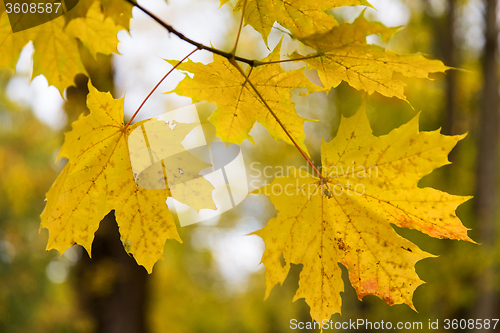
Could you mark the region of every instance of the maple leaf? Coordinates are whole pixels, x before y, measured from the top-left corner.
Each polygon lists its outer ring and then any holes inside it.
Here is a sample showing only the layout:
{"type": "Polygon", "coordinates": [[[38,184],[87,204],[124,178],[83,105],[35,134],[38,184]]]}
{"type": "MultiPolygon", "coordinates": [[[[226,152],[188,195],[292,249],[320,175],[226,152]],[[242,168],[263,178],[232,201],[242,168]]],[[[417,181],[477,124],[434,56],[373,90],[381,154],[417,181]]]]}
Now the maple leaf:
{"type": "Polygon", "coordinates": [[[455,214],[456,207],[470,198],[451,195],[431,188],[417,188],[418,180],[436,168],[448,164],[447,155],[463,136],[443,136],[438,131],[428,132],[418,132],[418,117],[386,135],[378,137],[373,136],[365,111],[365,105],[358,113],[350,118],[342,118],[337,136],[330,143],[322,142],[322,180],[306,172],[292,168],[293,173],[286,177],[275,178],[273,183],[257,191],[268,196],[279,212],[264,228],[256,232],[267,244],[262,260],[266,267],[266,298],[276,283],[282,284],[288,273],[291,263],[303,265],[298,288],[294,299],[304,298],[311,308],[311,317],[319,322],[342,310],[340,293],[344,290],[339,262],[348,269],[350,281],[360,299],[367,295],[377,295],[390,305],[404,303],[413,308],[412,297],[414,290],[422,283],[415,271],[414,266],[417,261],[432,256],[397,234],[390,224],[421,231],[432,237],[472,241],[467,235],[467,231],[455,214]],[[284,257],[285,265],[281,265],[280,256],[284,257]]]}
{"type": "Polygon", "coordinates": [[[117,53],[117,46],[118,42],[117,33],[125,28],[115,24],[113,20],[107,16],[107,19],[101,11],[99,2],[94,2],[87,12],[86,17],[84,18],[77,18],[70,21],[65,30],[66,33],[80,40],[95,58],[96,53],[108,54],[113,53],[117,53]]]}
{"type": "Polygon", "coordinates": [[[95,2],[86,13],[88,17],[79,19],[74,24],[70,24],[70,32],[65,31],[66,19],[66,14],[39,26],[15,33],[11,29],[7,13],[1,14],[0,21],[0,60],[0,67],[6,67],[14,69],[22,49],[29,41],[33,41],[33,45],[35,50],[33,58],[33,77],[44,75],[50,85],[54,85],[62,95],[65,88],[72,85],[75,76],[80,73],[87,74],[81,60],[78,48],[77,36],[87,46],[92,54],[99,52],[107,54],[115,52],[118,41],[115,33],[122,28],[113,24],[108,20],[103,21],[104,26],[98,27],[97,22],[103,19],[99,2],[95,2]]]}
{"type": "MultiPolygon", "coordinates": [[[[337,23],[334,18],[326,13],[326,11],[343,6],[354,6],[359,5],[372,6],[365,0],[327,0],[321,1],[309,0],[239,0],[234,11],[241,10],[246,1],[246,6],[244,14],[245,22],[250,25],[261,34],[266,44],[270,32],[275,22],[277,22],[287,29],[295,36],[306,36],[321,31],[328,30],[337,25],[337,23]]],[[[221,0],[221,6],[229,1],[221,0]]]]}
{"type": "Polygon", "coordinates": [[[377,92],[388,97],[396,97],[407,101],[404,92],[405,83],[393,77],[394,73],[400,73],[407,77],[428,78],[429,73],[445,72],[449,68],[440,61],[427,59],[420,54],[406,55],[399,55],[391,51],[387,51],[380,46],[367,44],[366,36],[373,34],[381,34],[386,40],[395,32],[395,28],[387,28],[379,23],[367,21],[362,14],[352,23],[344,23],[326,32],[314,34],[300,39],[305,44],[319,51],[316,57],[305,59],[303,55],[296,52],[292,54],[290,58],[306,62],[312,68],[317,69],[322,83],[327,88],[334,88],[344,81],[358,90],[364,90],[370,94],[377,92]]]}
{"type": "MultiPolygon", "coordinates": [[[[253,142],[252,137],[248,134],[256,122],[261,123],[275,139],[282,139],[291,144],[290,140],[258,96],[240,72],[223,57],[214,55],[214,62],[206,65],[189,61],[180,65],[179,69],[194,73],[194,78],[186,76],[173,91],[179,95],[191,97],[195,101],[206,100],[217,104],[217,108],[209,119],[217,127],[217,135],[224,141],[241,144],[246,138],[253,142]]],[[[298,116],[291,98],[290,90],[296,88],[306,88],[310,92],[323,90],[324,89],[311,83],[305,76],[303,70],[284,71],[278,63],[247,69],[246,74],[270,107],[302,149],[307,151],[304,145],[305,134],[303,130],[304,118],[298,116]]],[[[263,61],[280,61],[281,40],[273,51],[263,61]]],[[[173,65],[178,61],[168,61],[173,65]]]]}
{"type": "MultiPolygon", "coordinates": [[[[49,238],[47,249],[55,249],[62,253],[69,247],[76,243],[81,245],[90,253],[92,241],[100,222],[105,215],[114,209],[122,240],[137,262],[142,265],[150,272],[155,262],[163,257],[163,250],[166,239],[181,240],[177,232],[173,217],[166,204],[166,200],[170,193],[169,189],[155,190],[138,187],[135,182],[128,150],[128,135],[137,127],[146,123],[141,122],[131,127],[125,127],[123,123],[123,99],[114,100],[109,93],[100,93],[89,84],[89,92],[87,105],[91,112],[88,116],[82,116],[74,122],[72,131],[65,134],[65,141],[58,158],[65,157],[69,161],[47,194],[47,204],[41,215],[42,222],[41,227],[49,229],[49,238]]],[[[170,146],[181,146],[181,142],[192,129],[193,125],[179,123],[175,128],[175,136],[170,138],[170,146]]],[[[190,193],[191,197],[206,196],[203,192],[205,188],[201,187],[190,193]]],[[[155,126],[162,126],[164,131],[171,131],[167,123],[157,120],[155,126]]],[[[205,187],[210,195],[213,187],[205,180],[205,187]]],[[[182,202],[182,198],[175,198],[182,202]]]]}
{"type": "Polygon", "coordinates": [[[50,85],[54,85],[62,93],[65,88],[73,84],[74,76],[80,73],[86,73],[81,61],[76,40],[63,32],[64,24],[64,15],[58,18],[36,27],[16,33],[12,33],[8,18],[5,12],[0,19],[0,52],[2,56],[0,59],[0,66],[14,69],[20,53],[23,48],[29,41],[33,41],[35,51],[33,59],[33,77],[43,74],[50,85]]]}
{"type": "MultiPolygon", "coordinates": [[[[132,6],[125,1],[107,0],[101,0],[100,2],[102,5],[102,11],[105,17],[111,19],[115,24],[123,27],[128,30],[130,26],[130,20],[132,17],[132,6]]],[[[94,4],[96,0],[79,0],[78,4],[74,8],[64,15],[66,18],[67,22],[77,18],[83,18],[87,16],[90,9],[94,4]]]]}

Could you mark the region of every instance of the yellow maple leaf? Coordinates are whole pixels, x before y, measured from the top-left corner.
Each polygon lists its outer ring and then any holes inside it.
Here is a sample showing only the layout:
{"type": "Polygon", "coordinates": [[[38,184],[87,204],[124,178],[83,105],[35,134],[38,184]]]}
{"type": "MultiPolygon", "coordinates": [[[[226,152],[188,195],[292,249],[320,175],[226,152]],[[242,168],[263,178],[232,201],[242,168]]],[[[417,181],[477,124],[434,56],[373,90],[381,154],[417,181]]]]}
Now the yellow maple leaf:
{"type": "Polygon", "coordinates": [[[434,237],[472,241],[467,235],[467,231],[455,214],[456,207],[470,198],[451,195],[431,188],[417,188],[419,179],[433,170],[449,163],[446,156],[463,136],[443,136],[438,131],[428,132],[418,132],[418,117],[386,135],[378,137],[373,136],[365,111],[365,105],[358,113],[350,118],[342,118],[337,136],[330,143],[322,142],[322,180],[302,170],[292,169],[293,173],[286,177],[278,177],[269,185],[257,191],[268,196],[279,212],[264,228],[256,232],[267,244],[262,260],[266,267],[266,297],[276,283],[282,284],[288,273],[291,263],[303,265],[298,288],[294,299],[305,298],[311,309],[311,317],[319,322],[341,311],[341,293],[344,289],[339,262],[348,269],[350,281],[360,299],[367,295],[378,296],[390,305],[404,303],[413,308],[412,297],[414,290],[422,283],[415,271],[414,266],[417,261],[432,256],[397,234],[390,224],[420,231],[434,237]],[[280,260],[282,255],[285,261],[283,266],[280,260]]]}
{"type": "MultiPolygon", "coordinates": [[[[89,92],[87,104],[91,112],[88,116],[82,116],[74,122],[72,132],[66,133],[65,141],[58,158],[65,157],[69,161],[47,194],[47,204],[41,215],[41,227],[49,229],[49,238],[47,249],[55,249],[62,253],[69,247],[76,243],[82,245],[90,254],[92,241],[100,222],[105,215],[114,209],[122,240],[138,263],[143,265],[150,273],[155,262],[163,257],[163,250],[166,239],[181,240],[177,232],[173,217],[166,204],[166,200],[170,193],[168,187],[162,190],[141,188],[136,185],[129,156],[128,141],[129,133],[146,122],[142,122],[130,127],[125,127],[123,121],[123,99],[114,100],[109,93],[100,93],[89,84],[89,92]]],[[[174,136],[170,136],[172,146],[180,146],[183,139],[193,128],[193,124],[176,124],[174,136]]],[[[212,185],[205,180],[205,184],[188,194],[193,197],[211,195],[212,185]]],[[[162,126],[164,131],[171,131],[164,121],[156,121],[158,126],[162,126]]],[[[182,198],[175,198],[182,202],[182,198]]]]}
{"type": "Polygon", "coordinates": [[[108,54],[113,53],[117,53],[117,47],[118,41],[117,34],[119,30],[123,30],[124,28],[115,24],[113,20],[109,17],[105,18],[104,14],[101,11],[101,6],[100,2],[94,2],[88,10],[85,18],[77,18],[69,22],[65,29],[66,33],[80,40],[89,50],[91,54],[95,57],[97,53],[108,54]]]}
{"type": "MultiPolygon", "coordinates": [[[[327,0],[321,1],[309,0],[239,0],[234,11],[241,10],[246,1],[246,6],[244,14],[245,22],[249,24],[261,34],[266,43],[270,32],[275,22],[286,28],[295,36],[306,36],[318,32],[328,30],[337,25],[337,23],[334,18],[326,13],[326,11],[342,6],[371,5],[365,0],[327,0]]],[[[228,1],[221,0],[221,6],[228,1]]]]}
{"type": "MultiPolygon", "coordinates": [[[[314,34],[300,39],[305,44],[319,51],[316,57],[303,60],[312,68],[317,69],[322,83],[327,88],[334,88],[344,81],[358,90],[364,90],[370,94],[377,92],[388,97],[395,97],[406,100],[404,92],[405,83],[393,77],[394,73],[400,73],[407,77],[428,78],[429,73],[444,72],[450,68],[440,61],[427,59],[420,54],[406,55],[399,55],[391,51],[387,51],[380,46],[367,44],[366,36],[373,34],[381,34],[386,40],[395,32],[395,28],[387,28],[378,23],[367,21],[362,15],[352,23],[345,23],[326,32],[314,34]]],[[[299,60],[305,57],[294,51],[291,58],[299,60]]]]}
{"type": "MultiPolygon", "coordinates": [[[[179,95],[191,97],[196,101],[204,100],[216,103],[217,108],[209,119],[216,126],[218,135],[223,141],[241,144],[246,138],[253,142],[252,137],[248,134],[256,122],[261,123],[275,139],[282,139],[291,144],[290,140],[258,96],[239,71],[223,57],[214,55],[214,62],[206,65],[189,61],[180,65],[179,69],[194,73],[193,78],[186,76],[173,91],[179,95]]],[[[291,98],[290,90],[296,88],[306,88],[310,92],[323,90],[324,89],[311,83],[305,76],[303,70],[284,71],[278,63],[247,69],[246,74],[270,107],[302,149],[307,151],[304,145],[305,135],[303,129],[304,118],[298,116],[291,98]]],[[[263,62],[280,60],[281,41],[276,47],[263,62]]],[[[168,61],[173,65],[178,61],[168,61]]]]}
{"type": "Polygon", "coordinates": [[[75,23],[70,22],[70,32],[65,30],[67,15],[62,16],[38,26],[15,33],[12,32],[7,14],[4,12],[0,17],[0,66],[14,69],[22,49],[29,41],[33,42],[34,49],[32,78],[43,74],[50,85],[54,85],[62,94],[65,88],[72,85],[75,76],[80,73],[87,74],[81,60],[78,48],[77,36],[89,48],[91,53],[101,52],[107,54],[115,52],[118,41],[115,34],[122,28],[114,24],[108,19],[104,20],[99,2],[95,2],[86,13],[88,17],[77,19],[75,23]]]}
{"type": "Polygon", "coordinates": [[[33,77],[43,74],[50,85],[54,85],[62,93],[65,88],[73,84],[74,76],[80,73],[86,73],[81,61],[76,40],[63,32],[65,22],[63,16],[33,28],[16,33],[12,33],[7,14],[3,13],[0,19],[0,53],[2,56],[0,59],[0,66],[14,69],[22,49],[29,41],[33,41],[33,45],[35,49],[33,60],[33,77]]]}

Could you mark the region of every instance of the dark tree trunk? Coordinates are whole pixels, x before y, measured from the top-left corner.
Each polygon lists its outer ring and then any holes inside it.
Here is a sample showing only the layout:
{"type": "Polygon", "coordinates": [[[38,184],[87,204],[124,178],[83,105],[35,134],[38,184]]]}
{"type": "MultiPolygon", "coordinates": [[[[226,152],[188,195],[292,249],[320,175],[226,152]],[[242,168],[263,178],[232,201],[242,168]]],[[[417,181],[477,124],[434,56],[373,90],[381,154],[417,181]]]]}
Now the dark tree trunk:
{"type": "MultiPolygon", "coordinates": [[[[496,226],[497,218],[497,212],[496,205],[498,196],[497,191],[499,122],[499,88],[497,54],[498,46],[497,5],[498,0],[485,0],[485,44],[482,62],[483,68],[483,92],[479,126],[477,169],[476,174],[475,213],[477,236],[476,240],[482,244],[483,251],[489,259],[493,256],[498,230],[496,226]]],[[[496,286],[498,282],[496,267],[491,265],[478,277],[477,285],[478,297],[473,318],[498,318],[498,296],[496,290],[496,286]]]]}
{"type": "Polygon", "coordinates": [[[143,333],[147,332],[145,304],[146,300],[148,275],[144,267],[137,265],[136,261],[126,253],[120,239],[114,213],[110,213],[101,221],[99,229],[96,233],[92,248],[92,259],[85,253],[78,265],[76,283],[84,310],[91,315],[95,322],[96,328],[96,333],[143,333]]]}
{"type": "MultiPolygon", "coordinates": [[[[447,66],[458,68],[458,57],[454,34],[455,30],[456,0],[447,0],[448,10],[445,19],[444,40],[441,44],[443,47],[443,60],[447,66]]],[[[457,88],[456,84],[457,78],[457,73],[455,70],[451,70],[446,73],[446,104],[445,121],[443,125],[443,133],[453,135],[459,133],[456,127],[457,119],[457,88]]]]}
{"type": "MultiPolygon", "coordinates": [[[[455,68],[459,68],[459,56],[456,44],[455,32],[456,12],[457,7],[456,0],[447,0],[447,10],[443,16],[429,18],[432,25],[435,41],[434,39],[435,50],[438,59],[442,59],[446,66],[455,68]]],[[[458,118],[459,116],[457,98],[457,71],[450,70],[446,72],[445,108],[442,119],[442,133],[451,135],[455,134],[462,133],[461,129],[457,128],[458,118]]],[[[432,7],[428,0],[425,0],[424,2],[430,13],[432,7]]]]}

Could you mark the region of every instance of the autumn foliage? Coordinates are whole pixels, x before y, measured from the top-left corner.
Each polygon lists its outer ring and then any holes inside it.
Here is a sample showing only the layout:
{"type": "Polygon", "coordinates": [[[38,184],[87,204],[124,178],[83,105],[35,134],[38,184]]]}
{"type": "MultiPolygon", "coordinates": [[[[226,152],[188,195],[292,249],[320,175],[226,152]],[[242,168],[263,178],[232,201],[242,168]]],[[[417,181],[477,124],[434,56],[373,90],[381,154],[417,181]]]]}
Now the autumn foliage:
{"type": "MultiPolygon", "coordinates": [[[[371,5],[363,0],[292,0],[239,0],[234,7],[235,14],[261,34],[266,44],[271,29],[278,23],[311,52],[305,53],[296,51],[286,56],[281,55],[281,41],[262,59],[249,59],[237,51],[238,40],[231,51],[224,51],[196,43],[166,24],[166,28],[195,47],[214,52],[214,61],[208,64],[167,60],[187,75],[171,93],[189,97],[194,101],[209,101],[217,106],[210,119],[222,141],[240,144],[247,139],[254,142],[249,133],[256,122],[262,124],[273,138],[294,145],[312,167],[311,173],[292,169],[287,177],[279,177],[256,193],[266,194],[279,212],[263,229],[254,232],[267,243],[262,261],[266,267],[267,294],[287,277],[291,263],[304,264],[295,298],[305,298],[311,309],[311,317],[318,322],[341,311],[341,293],[344,289],[339,262],[348,269],[350,281],[360,299],[367,295],[378,296],[390,305],[404,303],[413,308],[413,292],[422,283],[414,268],[416,261],[432,256],[396,233],[391,225],[418,230],[432,237],[472,241],[455,213],[456,207],[470,198],[454,196],[431,188],[420,188],[416,185],[422,177],[448,163],[447,155],[464,136],[446,136],[435,132],[419,132],[418,117],[386,135],[373,136],[364,105],[352,118],[342,118],[337,135],[332,141],[321,143],[321,164],[312,166],[305,143],[304,119],[298,115],[290,91],[300,87],[305,94],[316,92],[326,93],[343,82],[366,93],[367,98],[374,93],[407,101],[403,78],[427,79],[431,73],[445,72],[449,68],[440,61],[428,59],[420,54],[401,55],[367,42],[367,36],[376,34],[387,41],[397,30],[366,19],[363,12],[354,22],[338,24],[328,11],[341,6],[371,5]],[[303,69],[283,70],[281,62],[296,62],[317,71],[320,82],[312,83],[303,69]]],[[[48,249],[56,249],[61,253],[74,244],[81,244],[90,254],[93,238],[103,217],[114,209],[124,247],[150,273],[156,261],[163,258],[164,243],[171,238],[181,242],[173,217],[164,201],[171,195],[168,187],[162,190],[145,189],[136,185],[129,157],[129,137],[132,130],[145,122],[128,124],[124,121],[123,101],[96,90],[90,82],[87,104],[91,114],[81,116],[66,135],[59,157],[68,159],[68,163],[48,192],[46,208],[41,215],[41,226],[49,230],[48,249]]],[[[117,31],[129,28],[132,6],[124,0],[80,0],[80,4],[66,15],[37,27],[13,34],[6,13],[0,7],[0,66],[14,68],[22,48],[31,40],[35,48],[33,76],[42,75],[62,93],[79,73],[86,74],[77,49],[79,40],[93,55],[117,52],[117,31]]],[[[178,200],[199,209],[214,207],[212,202],[189,202],[199,193],[192,193],[178,200]]],[[[181,124],[176,130],[177,138],[170,149],[179,149],[182,141],[192,128],[181,124]]],[[[159,121],[157,131],[168,130],[168,126],[159,121]]],[[[221,0],[221,5],[228,6],[228,0],[221,0]]]]}

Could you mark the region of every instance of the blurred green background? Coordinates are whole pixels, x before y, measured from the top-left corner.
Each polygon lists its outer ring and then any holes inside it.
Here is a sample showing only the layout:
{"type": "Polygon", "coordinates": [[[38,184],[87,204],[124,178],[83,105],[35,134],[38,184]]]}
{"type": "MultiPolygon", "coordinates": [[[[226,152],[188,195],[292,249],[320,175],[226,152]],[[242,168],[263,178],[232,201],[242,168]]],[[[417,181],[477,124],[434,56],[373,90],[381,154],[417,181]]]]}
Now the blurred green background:
{"type": "MultiPolygon", "coordinates": [[[[63,140],[63,134],[80,113],[85,113],[86,76],[75,77],[75,86],[67,89],[61,121],[50,126],[36,116],[29,104],[15,97],[13,82],[26,73],[0,70],[0,332],[290,332],[290,319],[310,322],[309,309],[302,298],[292,303],[301,267],[293,266],[284,286],[276,286],[267,300],[263,300],[265,287],[264,268],[258,263],[264,247],[257,237],[244,235],[263,227],[277,213],[267,198],[252,195],[236,208],[226,213],[219,220],[178,229],[184,244],[169,240],[165,247],[165,261],[158,262],[150,276],[124,253],[112,213],[104,219],[94,241],[92,259],[77,245],[60,256],[55,250],[46,252],[47,230],[39,230],[39,215],[43,209],[45,195],[63,165],[53,163],[63,140]],[[249,238],[254,239],[245,247],[239,246],[249,238]]],[[[454,68],[445,75],[434,75],[432,80],[408,80],[406,93],[411,104],[375,94],[368,98],[368,113],[375,135],[382,135],[408,121],[420,112],[421,130],[441,129],[444,134],[469,133],[450,154],[451,164],[435,171],[421,181],[420,186],[429,186],[457,195],[475,195],[474,199],[459,207],[458,214],[465,226],[471,229],[469,236],[482,245],[430,238],[417,232],[395,228],[397,232],[438,257],[421,261],[416,266],[417,273],[427,283],[419,287],[414,294],[414,303],[418,313],[403,305],[389,306],[379,299],[371,296],[358,300],[343,268],[346,290],[343,294],[343,315],[333,315],[332,321],[364,319],[372,321],[417,322],[440,321],[441,331],[444,319],[499,318],[500,310],[498,266],[499,262],[498,193],[498,152],[499,110],[497,1],[459,0],[380,0],[372,2],[380,11],[365,14],[371,19],[407,23],[386,46],[390,49],[403,53],[421,52],[454,68]]],[[[327,95],[318,93],[305,97],[295,96],[298,112],[302,117],[320,120],[305,124],[306,143],[314,161],[320,161],[320,139],[330,140],[335,136],[341,115],[350,116],[360,107],[363,95],[344,83],[327,95]]],[[[245,142],[242,147],[247,164],[255,160],[264,166],[305,165],[294,147],[273,140],[261,126],[257,125],[252,132],[258,145],[245,142]]],[[[95,59],[82,48],[81,53],[93,84],[102,91],[112,91],[117,98],[126,85],[118,79],[124,75],[117,59],[100,55],[95,59]]],[[[239,47],[239,54],[257,58],[265,56],[266,48],[249,27],[245,27],[239,47]]],[[[225,20],[225,48],[232,48],[238,21],[238,15],[225,20]]],[[[352,21],[362,9],[337,10],[333,13],[339,21],[352,21]]],[[[153,117],[176,107],[179,102],[166,101],[153,117]]],[[[297,44],[288,38],[285,42],[283,54],[288,54],[297,44]]],[[[213,136],[214,128],[206,122],[208,110],[203,116],[207,136],[213,136]]],[[[218,0],[199,0],[205,6],[218,7],[218,0]]],[[[142,68],[138,66],[125,69],[131,76],[142,68]]],[[[140,31],[148,31],[148,24],[134,26],[140,31]]],[[[381,43],[375,36],[369,41],[381,43]]]]}

